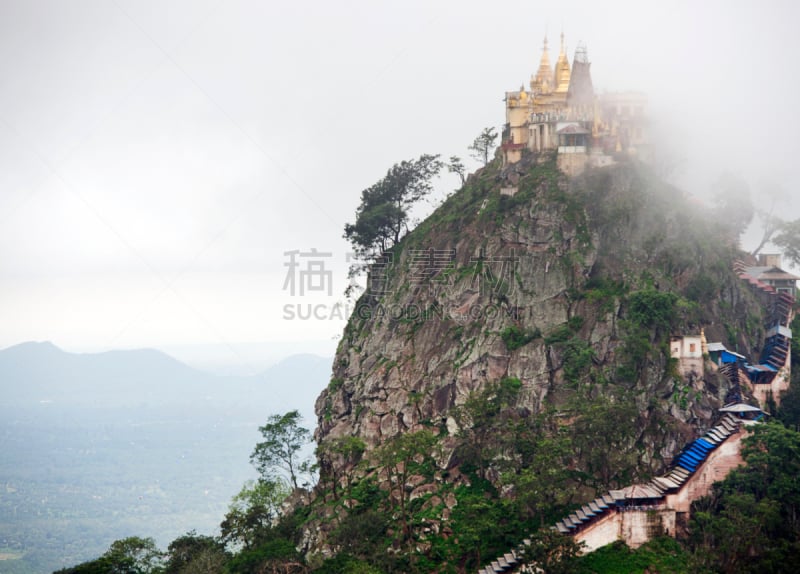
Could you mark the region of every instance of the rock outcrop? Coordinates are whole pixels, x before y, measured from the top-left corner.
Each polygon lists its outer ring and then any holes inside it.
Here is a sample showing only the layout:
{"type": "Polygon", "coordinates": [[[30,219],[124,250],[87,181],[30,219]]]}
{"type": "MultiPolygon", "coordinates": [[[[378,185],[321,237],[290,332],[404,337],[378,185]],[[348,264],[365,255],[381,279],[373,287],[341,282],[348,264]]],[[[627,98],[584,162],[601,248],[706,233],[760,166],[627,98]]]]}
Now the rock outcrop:
{"type": "MultiPolygon", "coordinates": [[[[733,272],[736,246],[714,223],[714,212],[686,202],[680,191],[662,182],[639,165],[622,164],[593,170],[574,180],[558,172],[553,158],[539,156],[513,165],[507,174],[493,164],[476,174],[372,270],[368,286],[345,330],[335,358],[331,382],[316,402],[318,425],[315,436],[321,446],[343,437],[360,437],[368,452],[394,436],[422,428],[434,429],[441,442],[441,470],[458,468],[459,422],[454,414],[470,395],[506,378],[521,382],[515,408],[523,413],[555,412],[567,427],[579,415],[582,402],[605,397],[611,406],[625,402],[633,431],[619,450],[632,455],[626,458],[626,478],[642,478],[661,470],[696,428],[707,429],[728,390],[725,377],[685,381],[678,375],[665,344],[671,334],[705,331],[706,335],[757,356],[754,341],[762,341],[761,309],[733,272]],[[518,189],[513,196],[499,192],[512,186],[518,189]]],[[[354,462],[346,457],[331,456],[321,463],[322,474],[345,476],[354,462]]],[[[574,468],[583,468],[582,453],[575,453],[574,468]]]]}

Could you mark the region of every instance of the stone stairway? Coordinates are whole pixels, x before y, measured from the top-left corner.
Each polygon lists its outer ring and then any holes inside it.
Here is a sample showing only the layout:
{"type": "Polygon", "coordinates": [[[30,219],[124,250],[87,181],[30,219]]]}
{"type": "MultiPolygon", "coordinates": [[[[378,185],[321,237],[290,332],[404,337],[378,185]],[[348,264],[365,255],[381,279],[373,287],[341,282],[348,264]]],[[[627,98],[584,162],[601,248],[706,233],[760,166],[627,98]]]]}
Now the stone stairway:
{"type": "MultiPolygon", "coordinates": [[[[738,432],[741,421],[727,412],[718,422],[701,437],[689,443],[673,461],[672,469],[666,474],[655,478],[644,484],[633,485],[617,490],[611,490],[584,505],[556,523],[552,528],[565,535],[575,535],[590,528],[603,517],[611,513],[624,511],[626,508],[655,507],[663,500],[665,496],[679,491],[715,449],[729,437],[738,432]]],[[[518,547],[496,559],[486,566],[478,570],[478,574],[490,574],[523,572],[525,548],[530,545],[530,540],[525,539],[518,547]]]]}
{"type": "MultiPolygon", "coordinates": [[[[631,508],[656,508],[666,495],[678,492],[697,471],[715,449],[738,431],[742,420],[727,412],[718,422],[701,437],[689,443],[673,461],[671,470],[663,476],[655,478],[644,484],[629,486],[619,490],[611,490],[576,510],[551,527],[564,535],[574,536],[589,529],[605,516],[631,508]]],[[[732,363],[722,366],[719,372],[729,379],[734,397],[727,397],[730,402],[741,402],[740,382],[747,379],[756,384],[770,384],[780,370],[788,363],[792,336],[789,330],[795,299],[791,294],[776,291],[773,287],[747,274],[744,262],[738,260],[734,265],[734,270],[742,280],[748,283],[768,313],[766,324],[767,333],[763,351],[757,365],[732,363]]],[[[525,548],[531,544],[527,538],[516,548],[493,561],[488,565],[478,570],[478,574],[537,572],[536,567],[524,563],[525,548]]]]}
{"type": "Polygon", "coordinates": [[[648,483],[630,486],[619,490],[611,490],[555,524],[554,528],[565,534],[572,533],[587,526],[607,512],[616,510],[629,504],[638,503],[656,504],[665,494],[679,490],[716,447],[738,430],[739,422],[733,415],[726,414],[719,422],[701,437],[686,445],[682,452],[673,460],[673,468],[663,476],[654,478],[648,483]]]}
{"type": "Polygon", "coordinates": [[[791,294],[784,292],[777,292],[773,287],[758,280],[746,273],[744,263],[738,260],[734,265],[735,270],[740,278],[749,284],[769,313],[765,326],[767,330],[767,337],[758,365],[748,365],[749,379],[755,384],[771,384],[778,371],[786,365],[789,356],[791,341],[791,331],[789,330],[795,298],[791,294]]]}

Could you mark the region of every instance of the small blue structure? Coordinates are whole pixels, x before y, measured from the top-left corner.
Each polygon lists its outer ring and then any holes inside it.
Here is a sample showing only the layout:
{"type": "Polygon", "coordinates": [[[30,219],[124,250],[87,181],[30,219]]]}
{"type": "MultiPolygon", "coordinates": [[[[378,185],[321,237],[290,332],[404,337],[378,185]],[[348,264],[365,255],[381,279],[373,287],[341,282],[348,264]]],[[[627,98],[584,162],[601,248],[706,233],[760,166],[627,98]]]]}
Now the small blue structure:
{"type": "Polygon", "coordinates": [[[716,342],[712,343],[708,343],[708,350],[709,356],[713,362],[720,366],[725,364],[729,364],[741,362],[745,360],[744,356],[738,353],[729,350],[720,342],[716,342]]]}

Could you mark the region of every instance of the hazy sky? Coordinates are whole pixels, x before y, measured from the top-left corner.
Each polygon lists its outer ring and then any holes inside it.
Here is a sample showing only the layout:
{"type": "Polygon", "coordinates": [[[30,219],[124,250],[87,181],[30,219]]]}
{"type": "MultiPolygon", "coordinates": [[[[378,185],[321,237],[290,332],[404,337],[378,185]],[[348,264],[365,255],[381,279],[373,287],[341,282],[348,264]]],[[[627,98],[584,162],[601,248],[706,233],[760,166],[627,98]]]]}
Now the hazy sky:
{"type": "MultiPolygon", "coordinates": [[[[377,181],[393,163],[427,153],[467,155],[466,147],[482,127],[504,123],[503,93],[527,82],[537,66],[545,32],[555,47],[563,27],[570,55],[579,41],[587,44],[597,90],[637,89],[649,93],[653,114],[684,161],[676,179],[701,196],[723,169],[739,172],[756,184],[767,174],[793,190],[796,158],[800,157],[797,71],[800,35],[795,32],[800,11],[794,2],[449,2],[413,1],[308,2],[162,0],[70,1],[0,0],[0,348],[27,340],[50,340],[70,350],[149,346],[220,345],[234,349],[242,342],[283,343],[291,352],[332,350],[343,320],[286,320],[284,306],[315,304],[325,317],[346,286],[347,245],[341,237],[344,223],[352,219],[362,189],[377,181]],[[330,257],[297,257],[301,271],[312,259],[331,271],[332,291],[292,296],[286,283],[290,251],[331,253],[330,257]]],[[[445,173],[437,184],[442,193],[456,186],[456,177],[445,173]]]]}

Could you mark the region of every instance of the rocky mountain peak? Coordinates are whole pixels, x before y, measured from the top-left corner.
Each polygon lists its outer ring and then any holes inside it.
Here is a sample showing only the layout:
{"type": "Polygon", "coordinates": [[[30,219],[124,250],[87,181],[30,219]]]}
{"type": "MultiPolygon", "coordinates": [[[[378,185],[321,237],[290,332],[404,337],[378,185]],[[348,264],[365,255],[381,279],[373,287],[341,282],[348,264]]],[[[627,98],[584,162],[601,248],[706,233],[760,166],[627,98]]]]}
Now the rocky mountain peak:
{"type": "MultiPolygon", "coordinates": [[[[708,427],[728,391],[726,379],[683,380],[669,354],[669,336],[705,330],[706,336],[746,350],[760,339],[761,309],[741,286],[732,268],[737,252],[715,223],[714,213],[687,202],[680,191],[661,181],[642,164],[624,163],[591,170],[575,179],[558,172],[553,156],[541,156],[517,163],[505,172],[493,163],[478,173],[371,269],[370,289],[362,295],[343,335],[334,362],[331,382],[316,400],[322,481],[348,482],[348,473],[382,472],[380,462],[354,465],[396,438],[426,429],[436,437],[437,476],[417,480],[413,492],[435,481],[469,481],[463,467],[475,442],[504,441],[503,437],[478,434],[479,417],[469,409],[475,396],[494,402],[501,388],[513,389],[508,402],[498,407],[507,417],[528,421],[547,416],[548,432],[571,437],[564,464],[574,473],[593,475],[589,483],[606,487],[660,470],[695,427],[708,427]],[[355,439],[365,447],[364,458],[349,456],[330,446],[355,439]]],[[[499,485],[505,449],[499,446],[479,474],[499,485]]]]}

